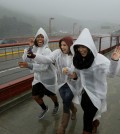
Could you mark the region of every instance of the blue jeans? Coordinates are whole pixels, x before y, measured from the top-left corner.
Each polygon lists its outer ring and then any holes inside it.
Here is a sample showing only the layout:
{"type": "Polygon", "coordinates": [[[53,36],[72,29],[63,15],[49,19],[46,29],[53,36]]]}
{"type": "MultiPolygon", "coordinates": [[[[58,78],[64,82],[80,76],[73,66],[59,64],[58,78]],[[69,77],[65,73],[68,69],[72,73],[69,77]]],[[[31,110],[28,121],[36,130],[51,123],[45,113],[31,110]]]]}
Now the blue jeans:
{"type": "Polygon", "coordinates": [[[60,95],[63,101],[63,112],[65,113],[69,113],[70,112],[70,108],[72,101],[72,100],[74,96],[70,88],[67,83],[63,85],[59,90],[60,95]]]}

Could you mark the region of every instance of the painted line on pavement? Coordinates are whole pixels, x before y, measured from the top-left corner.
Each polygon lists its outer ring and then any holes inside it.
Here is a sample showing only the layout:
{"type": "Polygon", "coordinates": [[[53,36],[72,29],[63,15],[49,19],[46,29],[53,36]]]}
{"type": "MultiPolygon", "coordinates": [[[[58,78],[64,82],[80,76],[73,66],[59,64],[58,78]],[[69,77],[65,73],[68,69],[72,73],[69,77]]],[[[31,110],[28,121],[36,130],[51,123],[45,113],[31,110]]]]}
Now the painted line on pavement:
{"type": "Polygon", "coordinates": [[[21,67],[15,67],[13,68],[8,69],[1,71],[0,70],[0,74],[3,73],[7,72],[8,71],[9,71],[20,68],[21,67]]]}

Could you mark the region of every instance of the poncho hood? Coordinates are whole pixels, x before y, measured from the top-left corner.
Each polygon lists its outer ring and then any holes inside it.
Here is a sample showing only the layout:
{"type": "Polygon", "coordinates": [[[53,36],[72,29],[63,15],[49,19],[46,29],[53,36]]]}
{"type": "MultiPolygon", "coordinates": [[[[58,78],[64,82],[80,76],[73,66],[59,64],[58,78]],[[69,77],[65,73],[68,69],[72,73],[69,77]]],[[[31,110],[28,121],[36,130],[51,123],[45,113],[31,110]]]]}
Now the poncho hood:
{"type": "Polygon", "coordinates": [[[44,29],[43,28],[39,28],[35,36],[35,41],[37,37],[37,36],[41,34],[44,36],[44,46],[47,46],[49,41],[49,39],[44,29]]]}
{"type": "Polygon", "coordinates": [[[96,47],[91,34],[87,28],[83,29],[83,30],[77,39],[71,47],[71,51],[74,56],[74,46],[77,45],[83,45],[89,48],[93,54],[94,56],[95,57],[96,57],[98,52],[97,51],[96,47]]]}

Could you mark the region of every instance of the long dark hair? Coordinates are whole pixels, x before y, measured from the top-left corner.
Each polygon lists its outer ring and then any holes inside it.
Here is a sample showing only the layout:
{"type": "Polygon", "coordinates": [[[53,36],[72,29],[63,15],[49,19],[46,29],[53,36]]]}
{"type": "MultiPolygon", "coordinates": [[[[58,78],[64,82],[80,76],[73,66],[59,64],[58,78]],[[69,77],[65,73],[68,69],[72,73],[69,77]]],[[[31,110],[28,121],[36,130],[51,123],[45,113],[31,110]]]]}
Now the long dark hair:
{"type": "Polygon", "coordinates": [[[89,69],[87,68],[91,67],[92,64],[94,60],[94,56],[90,49],[88,47],[88,53],[86,57],[83,57],[78,51],[79,45],[75,45],[73,49],[74,49],[75,54],[73,58],[73,64],[75,67],[76,68],[80,70],[85,69],[89,69]]]}
{"type": "Polygon", "coordinates": [[[34,40],[34,44],[37,48],[38,46],[36,39],[34,40]]]}

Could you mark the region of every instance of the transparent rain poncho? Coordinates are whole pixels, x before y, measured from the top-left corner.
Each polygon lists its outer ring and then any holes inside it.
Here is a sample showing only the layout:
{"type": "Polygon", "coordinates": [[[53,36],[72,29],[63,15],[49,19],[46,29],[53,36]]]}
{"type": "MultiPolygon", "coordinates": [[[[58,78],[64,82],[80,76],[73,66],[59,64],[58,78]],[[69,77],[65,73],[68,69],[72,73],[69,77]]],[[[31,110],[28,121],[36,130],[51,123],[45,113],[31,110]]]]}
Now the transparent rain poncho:
{"type": "MultiPolygon", "coordinates": [[[[32,71],[30,71],[34,73],[34,79],[32,83],[32,85],[36,84],[36,83],[40,82],[49,90],[55,93],[56,92],[57,80],[56,70],[55,66],[51,63],[52,64],[39,64],[33,59],[27,58],[27,49],[25,49],[24,52],[23,57],[22,55],[23,60],[33,65],[32,71]]],[[[42,34],[44,37],[44,43],[42,47],[38,47],[34,45],[32,51],[36,56],[41,54],[42,55],[48,55],[52,52],[51,51],[48,46],[48,37],[45,31],[43,30],[45,29],[40,28],[35,36],[35,40],[36,38],[39,34],[42,34]]]]}
{"type": "Polygon", "coordinates": [[[73,55],[75,54],[74,50],[74,46],[77,45],[83,45],[89,48],[95,57],[93,62],[91,66],[87,69],[77,70],[77,73],[78,71],[81,79],[81,82],[82,86],[87,93],[93,103],[98,109],[99,113],[106,111],[106,103],[107,85],[107,76],[109,76],[111,77],[115,75],[117,70],[118,62],[114,61],[111,61],[101,54],[98,53],[95,45],[91,35],[88,29],[86,27],[81,33],[77,40],[76,40],[71,48],[71,51],[73,55]]]}
{"type": "Polygon", "coordinates": [[[68,84],[70,88],[74,95],[74,97],[73,101],[78,104],[79,103],[78,98],[78,93],[80,90],[81,83],[80,83],[79,79],[77,80],[73,80],[68,77],[68,75],[63,74],[62,69],[65,67],[72,68],[74,70],[72,63],[73,63],[72,55],[64,54],[60,49],[56,49],[58,50],[53,51],[49,56],[37,55],[34,60],[38,62],[36,63],[40,63],[38,64],[42,63],[46,64],[50,63],[48,64],[54,63],[56,67],[57,71],[57,75],[58,89],[66,83],[68,84]]]}

